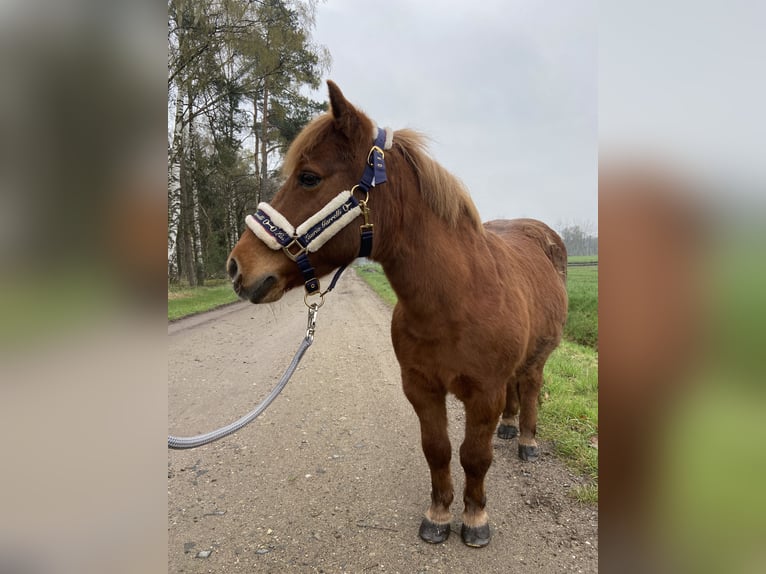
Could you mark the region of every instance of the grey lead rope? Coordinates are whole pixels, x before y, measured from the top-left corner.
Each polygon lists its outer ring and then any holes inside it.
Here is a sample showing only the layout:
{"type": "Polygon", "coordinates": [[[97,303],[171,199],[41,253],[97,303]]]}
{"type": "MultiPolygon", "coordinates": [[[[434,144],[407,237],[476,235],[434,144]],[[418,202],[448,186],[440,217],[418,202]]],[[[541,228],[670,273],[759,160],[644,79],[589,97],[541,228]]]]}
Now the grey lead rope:
{"type": "Polygon", "coordinates": [[[307,349],[313,342],[317,311],[321,304],[313,303],[309,308],[308,326],[305,337],[302,341],[294,357],[280,380],[271,392],[254,410],[225,427],[203,434],[191,437],[182,437],[168,436],[168,449],[190,449],[208,444],[236,432],[251,422],[261,414],[274,400],[279,395],[290,379],[307,349]]]}

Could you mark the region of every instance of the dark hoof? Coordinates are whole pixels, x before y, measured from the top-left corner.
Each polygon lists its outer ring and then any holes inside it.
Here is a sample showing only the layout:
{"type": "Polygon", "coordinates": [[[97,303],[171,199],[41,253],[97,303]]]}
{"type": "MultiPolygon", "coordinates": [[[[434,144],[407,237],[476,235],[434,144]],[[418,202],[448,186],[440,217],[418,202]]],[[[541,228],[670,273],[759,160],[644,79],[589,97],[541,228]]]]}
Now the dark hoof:
{"type": "Polygon", "coordinates": [[[526,461],[532,462],[536,461],[539,457],[539,448],[536,446],[522,445],[518,445],[518,454],[520,459],[526,461]]]}
{"type": "Polygon", "coordinates": [[[424,518],[420,525],[419,536],[425,541],[432,544],[438,544],[447,540],[450,533],[450,523],[444,524],[439,524],[432,522],[426,518],[424,518]]]}
{"type": "Polygon", "coordinates": [[[479,548],[488,545],[491,537],[489,523],[479,527],[468,527],[464,524],[462,525],[461,534],[462,540],[467,546],[479,548]]]}
{"type": "Polygon", "coordinates": [[[502,423],[498,426],[497,433],[498,437],[504,439],[511,439],[515,438],[518,434],[518,428],[513,425],[502,424],[502,423]]]}

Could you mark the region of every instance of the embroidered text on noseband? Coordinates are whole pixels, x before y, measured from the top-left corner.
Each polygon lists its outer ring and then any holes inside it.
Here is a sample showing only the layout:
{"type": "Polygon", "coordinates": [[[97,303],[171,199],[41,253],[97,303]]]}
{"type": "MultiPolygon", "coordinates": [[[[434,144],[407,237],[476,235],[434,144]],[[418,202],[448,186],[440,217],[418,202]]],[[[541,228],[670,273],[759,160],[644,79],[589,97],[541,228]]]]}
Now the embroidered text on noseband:
{"type": "MultiPolygon", "coordinates": [[[[295,228],[288,222],[286,218],[265,201],[260,203],[255,214],[246,216],[246,224],[267,246],[274,250],[282,249],[289,258],[296,262],[304,277],[304,283],[307,295],[319,291],[319,281],[308,258],[308,253],[315,252],[341,230],[361,214],[365,221],[360,227],[361,242],[358,257],[370,256],[372,250],[373,226],[369,221],[369,210],[367,203],[370,189],[387,181],[385,168],[384,149],[390,149],[392,142],[392,133],[390,128],[382,129],[378,128],[376,138],[368,155],[366,168],[359,183],[349,191],[342,191],[318,212],[295,228]],[[364,198],[358,201],[353,194],[358,189],[364,192],[364,198]]],[[[328,291],[333,288],[345,265],[336,274],[328,291]]]]}

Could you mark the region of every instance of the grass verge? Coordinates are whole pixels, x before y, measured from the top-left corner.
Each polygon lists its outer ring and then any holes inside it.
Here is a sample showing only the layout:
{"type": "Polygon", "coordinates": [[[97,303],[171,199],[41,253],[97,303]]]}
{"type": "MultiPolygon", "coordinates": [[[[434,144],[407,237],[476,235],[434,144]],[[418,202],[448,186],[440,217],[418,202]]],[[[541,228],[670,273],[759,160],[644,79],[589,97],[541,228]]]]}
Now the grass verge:
{"type": "Polygon", "coordinates": [[[397,298],[386,277],[380,264],[369,262],[361,262],[353,266],[358,276],[362,278],[384,301],[392,306],[396,304],[397,298]]]}
{"type": "Polygon", "coordinates": [[[557,454],[575,471],[589,477],[593,482],[572,492],[576,498],[588,501],[598,500],[598,356],[596,350],[564,340],[553,354],[545,365],[542,404],[539,410],[539,434],[542,439],[551,441],[557,454]]]}
{"type": "Polygon", "coordinates": [[[181,286],[174,286],[168,289],[168,319],[173,320],[210,310],[235,301],[238,299],[231,286],[230,281],[222,280],[210,285],[192,288],[181,286]]]}

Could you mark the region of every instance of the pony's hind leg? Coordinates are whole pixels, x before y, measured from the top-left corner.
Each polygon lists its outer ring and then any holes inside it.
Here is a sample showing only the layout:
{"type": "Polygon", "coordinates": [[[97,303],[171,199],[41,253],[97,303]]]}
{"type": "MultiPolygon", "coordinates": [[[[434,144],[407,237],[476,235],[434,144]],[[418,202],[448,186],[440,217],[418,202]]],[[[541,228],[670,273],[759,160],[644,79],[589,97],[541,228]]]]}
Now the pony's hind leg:
{"type": "Polygon", "coordinates": [[[519,424],[520,432],[518,444],[518,455],[520,459],[527,461],[536,461],[539,457],[539,449],[535,438],[536,433],[539,397],[543,381],[543,368],[546,357],[528,366],[518,375],[520,400],[520,411],[519,424]]]}
{"type": "Polygon", "coordinates": [[[427,542],[437,544],[445,541],[449,536],[451,524],[451,514],[449,509],[454,497],[454,492],[450,472],[451,448],[447,430],[446,390],[435,382],[431,382],[416,371],[403,372],[402,376],[404,392],[416,412],[420,423],[422,448],[430,469],[431,477],[431,504],[420,525],[419,536],[427,542]]]}
{"type": "Polygon", "coordinates": [[[485,477],[492,461],[492,438],[498,418],[502,409],[502,397],[500,393],[494,397],[493,393],[477,392],[464,399],[466,415],[465,439],[460,448],[460,460],[465,473],[464,508],[461,535],[465,544],[474,547],[483,547],[489,543],[491,535],[486,510],[485,477]]]}
{"type": "Polygon", "coordinates": [[[539,449],[535,438],[536,432],[539,398],[543,382],[543,368],[548,358],[559,343],[560,336],[555,337],[545,337],[538,340],[534,353],[529,356],[522,367],[516,373],[518,384],[520,403],[518,454],[521,459],[527,461],[536,461],[539,457],[539,449]]]}
{"type": "Polygon", "coordinates": [[[507,440],[515,438],[518,434],[519,422],[519,411],[520,407],[518,381],[515,376],[508,380],[506,388],[506,404],[502,414],[502,417],[497,429],[497,433],[498,437],[507,440]]]}

